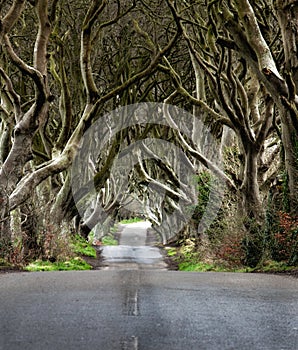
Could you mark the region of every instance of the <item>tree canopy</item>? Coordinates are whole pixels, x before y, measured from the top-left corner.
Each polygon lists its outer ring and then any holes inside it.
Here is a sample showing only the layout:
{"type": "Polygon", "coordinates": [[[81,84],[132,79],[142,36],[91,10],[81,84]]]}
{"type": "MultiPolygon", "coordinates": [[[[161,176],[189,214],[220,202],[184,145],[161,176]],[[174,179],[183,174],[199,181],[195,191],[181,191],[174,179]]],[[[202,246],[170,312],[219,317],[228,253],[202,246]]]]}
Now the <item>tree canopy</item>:
{"type": "MultiPolygon", "coordinates": [[[[288,214],[292,224],[298,215],[298,57],[297,53],[298,5],[296,1],[200,0],[194,1],[100,0],[80,1],[35,0],[0,1],[0,67],[1,97],[0,110],[0,246],[2,258],[10,255],[18,241],[23,259],[33,259],[38,253],[36,248],[49,231],[76,230],[86,237],[98,223],[102,232],[115,220],[128,215],[141,215],[149,219],[165,243],[178,237],[195,237],[200,243],[203,239],[212,240],[214,227],[202,219],[206,210],[219,215],[215,222],[220,226],[226,210],[236,216],[239,230],[246,233],[240,238],[245,247],[246,262],[254,264],[268,247],[269,236],[275,237],[277,228],[273,225],[276,216],[288,214]],[[85,184],[74,191],[74,176],[85,184]],[[94,195],[90,201],[87,184],[93,183],[94,195]],[[142,106],[151,106],[142,120],[142,106]],[[96,130],[95,136],[86,139],[89,130],[96,130]],[[200,184],[203,178],[202,186],[207,188],[206,199],[202,198],[204,192],[200,184]],[[76,163],[78,153],[84,162],[76,163]]],[[[298,259],[296,249],[291,259],[298,259]]],[[[297,231],[291,223],[291,234],[297,231]]]]}

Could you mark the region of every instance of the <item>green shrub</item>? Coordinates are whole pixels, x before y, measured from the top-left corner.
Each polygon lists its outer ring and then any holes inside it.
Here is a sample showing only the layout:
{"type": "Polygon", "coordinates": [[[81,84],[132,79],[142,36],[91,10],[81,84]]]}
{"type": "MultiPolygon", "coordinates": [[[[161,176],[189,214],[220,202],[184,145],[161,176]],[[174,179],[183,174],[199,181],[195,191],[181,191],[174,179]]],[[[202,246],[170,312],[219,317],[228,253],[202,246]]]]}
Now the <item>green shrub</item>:
{"type": "Polygon", "coordinates": [[[25,270],[30,271],[57,271],[78,270],[90,270],[92,267],[83,260],[82,258],[77,257],[72,259],[64,261],[52,262],[48,261],[36,260],[37,261],[31,263],[25,267],[25,270]]]}
{"type": "Polygon", "coordinates": [[[118,241],[111,236],[104,236],[101,240],[102,244],[108,246],[113,246],[118,245],[118,241]]]}
{"type": "Polygon", "coordinates": [[[279,211],[277,217],[278,225],[276,230],[272,234],[270,243],[270,247],[271,255],[272,259],[278,262],[284,261],[289,265],[298,265],[298,218],[296,218],[287,213],[279,211]]]}
{"type": "Polygon", "coordinates": [[[76,235],[73,240],[72,245],[72,249],[74,253],[78,254],[92,257],[96,258],[96,251],[89,242],[87,242],[84,238],[79,235],[76,235]]]}
{"type": "Polygon", "coordinates": [[[120,224],[128,224],[132,223],[141,222],[145,220],[137,217],[134,218],[126,219],[120,221],[120,224]]]}
{"type": "Polygon", "coordinates": [[[197,225],[199,223],[204,213],[209,200],[209,197],[211,189],[211,183],[212,179],[210,173],[206,172],[202,172],[196,177],[198,194],[197,203],[195,207],[192,217],[192,218],[195,222],[197,225]]]}

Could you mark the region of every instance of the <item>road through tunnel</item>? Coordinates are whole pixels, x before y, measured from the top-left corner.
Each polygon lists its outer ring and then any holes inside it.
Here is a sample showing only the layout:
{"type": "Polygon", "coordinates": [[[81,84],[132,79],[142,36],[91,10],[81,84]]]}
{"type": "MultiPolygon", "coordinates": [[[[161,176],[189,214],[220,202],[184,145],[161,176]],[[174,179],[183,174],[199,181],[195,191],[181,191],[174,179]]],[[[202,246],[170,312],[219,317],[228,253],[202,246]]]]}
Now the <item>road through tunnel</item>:
{"type": "Polygon", "coordinates": [[[145,221],[122,225],[119,241],[119,245],[111,246],[102,246],[101,255],[103,259],[102,269],[142,270],[143,269],[166,269],[167,265],[164,261],[163,253],[160,247],[148,245],[147,240],[148,234],[148,230],[151,226],[149,222],[145,221]]]}

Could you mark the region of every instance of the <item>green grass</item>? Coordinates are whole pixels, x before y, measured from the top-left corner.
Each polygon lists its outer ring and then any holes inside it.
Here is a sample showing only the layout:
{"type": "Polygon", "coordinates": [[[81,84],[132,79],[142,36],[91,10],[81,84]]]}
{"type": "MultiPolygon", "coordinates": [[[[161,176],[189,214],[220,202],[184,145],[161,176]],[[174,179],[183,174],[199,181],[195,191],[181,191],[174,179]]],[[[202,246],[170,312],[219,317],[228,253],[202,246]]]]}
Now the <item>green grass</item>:
{"type": "Polygon", "coordinates": [[[168,248],[170,247],[166,248],[166,252],[169,257],[175,257],[177,254],[177,249],[175,248],[168,248]]]}
{"type": "Polygon", "coordinates": [[[1,258],[0,261],[0,268],[2,266],[7,267],[12,265],[10,264],[6,261],[6,260],[1,258]]]}
{"type": "Polygon", "coordinates": [[[118,231],[118,224],[116,224],[110,228],[110,233],[113,234],[117,233],[118,231]]]}
{"type": "Polygon", "coordinates": [[[48,261],[37,260],[37,261],[31,263],[25,267],[25,270],[30,271],[57,271],[78,270],[90,270],[91,266],[85,262],[82,258],[78,257],[65,261],[61,262],[54,262],[52,263],[48,261]]]}
{"type": "Polygon", "coordinates": [[[113,246],[118,245],[118,241],[111,236],[104,236],[101,240],[102,244],[106,246],[113,246]]]}
{"type": "Polygon", "coordinates": [[[84,238],[78,235],[77,234],[74,238],[72,245],[72,249],[74,253],[91,257],[96,258],[96,251],[92,246],[91,244],[87,242],[84,238]]]}
{"type": "MultiPolygon", "coordinates": [[[[54,262],[39,260],[32,262],[23,269],[30,271],[58,271],[81,270],[89,270],[92,268],[82,257],[76,256],[78,257],[69,258],[62,261],[58,261],[54,262]]],[[[90,243],[88,243],[85,239],[78,235],[76,235],[72,240],[71,246],[71,250],[74,254],[83,256],[87,256],[91,257],[96,258],[97,255],[95,250],[90,243]]]]}
{"type": "Polygon", "coordinates": [[[223,272],[228,271],[228,270],[222,267],[211,264],[209,264],[201,262],[195,262],[197,263],[191,262],[183,262],[179,264],[179,271],[187,271],[206,272],[210,271],[219,272],[223,272]]]}
{"type": "Polygon", "coordinates": [[[140,218],[135,217],[137,218],[133,218],[122,220],[121,219],[120,224],[128,224],[132,223],[141,222],[145,220],[140,218]]]}
{"type": "Polygon", "coordinates": [[[290,266],[288,265],[284,262],[279,262],[271,260],[270,260],[263,262],[263,264],[253,269],[253,271],[262,272],[289,272],[293,270],[297,270],[298,267],[296,266],[290,266]]]}
{"type": "Polygon", "coordinates": [[[278,262],[271,260],[263,261],[256,268],[251,268],[246,266],[242,266],[228,267],[216,262],[212,263],[207,263],[201,260],[200,259],[200,255],[196,253],[191,245],[186,245],[178,248],[169,247],[165,247],[167,255],[173,259],[178,265],[179,271],[183,271],[206,272],[210,271],[215,272],[235,272],[250,273],[254,272],[263,273],[281,273],[286,272],[297,271],[297,266],[290,266],[285,262],[278,262]]]}
{"type": "Polygon", "coordinates": [[[254,268],[247,267],[237,268],[230,268],[214,264],[210,264],[198,261],[184,261],[179,263],[179,271],[185,271],[206,272],[210,271],[215,272],[227,272],[250,273],[254,272],[265,273],[279,273],[295,271],[297,270],[297,266],[289,266],[284,262],[268,261],[254,268]]]}

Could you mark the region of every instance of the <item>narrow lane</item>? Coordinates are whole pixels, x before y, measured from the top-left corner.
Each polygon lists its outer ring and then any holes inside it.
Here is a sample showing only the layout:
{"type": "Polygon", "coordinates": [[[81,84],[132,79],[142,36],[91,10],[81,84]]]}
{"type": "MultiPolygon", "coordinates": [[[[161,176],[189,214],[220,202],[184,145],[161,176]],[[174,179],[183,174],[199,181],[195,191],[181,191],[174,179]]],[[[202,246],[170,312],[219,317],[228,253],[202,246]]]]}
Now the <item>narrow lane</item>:
{"type": "Polygon", "coordinates": [[[122,230],[118,246],[103,246],[102,253],[104,269],[166,269],[167,264],[163,261],[163,257],[159,248],[146,245],[147,231],[151,224],[147,222],[138,222],[131,224],[123,225],[124,227],[122,230]]]}
{"type": "Polygon", "coordinates": [[[165,270],[159,249],[147,255],[145,227],[141,225],[132,225],[123,230],[118,253],[105,250],[106,266],[105,270],[1,274],[0,279],[0,350],[89,350],[197,350],[298,350],[298,280],[291,277],[257,274],[221,273],[191,273],[165,270]]]}
{"type": "Polygon", "coordinates": [[[192,273],[157,270],[124,270],[23,273],[0,275],[0,350],[37,350],[80,349],[117,350],[121,349],[164,350],[232,350],[297,350],[298,336],[297,280],[289,277],[254,274],[218,273],[192,273]]]}

